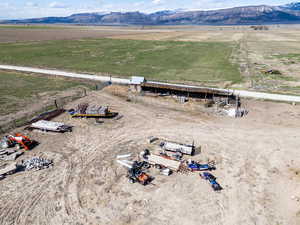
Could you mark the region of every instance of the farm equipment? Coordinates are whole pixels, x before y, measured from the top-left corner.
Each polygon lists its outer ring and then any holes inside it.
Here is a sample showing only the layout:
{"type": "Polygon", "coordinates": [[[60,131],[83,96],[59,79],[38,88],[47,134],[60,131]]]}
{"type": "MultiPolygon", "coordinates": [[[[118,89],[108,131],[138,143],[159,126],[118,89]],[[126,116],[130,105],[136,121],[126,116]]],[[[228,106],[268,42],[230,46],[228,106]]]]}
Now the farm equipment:
{"type": "Polygon", "coordinates": [[[137,182],[143,185],[146,185],[150,183],[152,179],[149,175],[142,171],[145,169],[149,168],[150,166],[148,163],[144,162],[142,162],[134,161],[132,167],[128,171],[127,177],[129,178],[129,182],[131,183],[135,183],[137,182]]]}
{"type": "Polygon", "coordinates": [[[202,175],[200,172],[200,176],[201,178],[209,181],[214,191],[218,191],[222,190],[222,188],[218,182],[217,184],[216,177],[212,175],[212,174],[208,172],[204,172],[202,175]]]}
{"type": "Polygon", "coordinates": [[[143,171],[150,168],[150,164],[148,162],[142,161],[131,161],[124,159],[131,156],[131,154],[127,154],[125,155],[121,155],[117,156],[117,162],[122,165],[128,168],[128,171],[127,176],[129,180],[130,183],[135,183],[137,182],[143,185],[146,185],[150,183],[150,182],[154,179],[143,171]]]}
{"type": "Polygon", "coordinates": [[[108,106],[91,106],[87,103],[82,103],[84,104],[79,104],[77,107],[77,109],[72,109],[68,110],[68,113],[73,117],[77,117],[96,118],[112,118],[118,115],[118,113],[116,112],[112,112],[110,111],[108,106]]]}
{"type": "Polygon", "coordinates": [[[25,150],[29,150],[33,148],[34,147],[36,142],[35,142],[31,140],[26,136],[23,135],[19,133],[17,133],[13,136],[14,135],[8,135],[3,138],[0,142],[0,147],[5,148],[7,148],[17,146],[19,149],[24,148],[25,150]]]}
{"type": "Polygon", "coordinates": [[[44,120],[40,120],[40,121],[33,123],[28,127],[26,129],[30,130],[37,129],[44,131],[61,132],[59,133],[67,132],[71,132],[72,130],[72,126],[66,125],[63,123],[48,121],[44,120]]]}
{"type": "Polygon", "coordinates": [[[214,170],[216,169],[214,165],[214,163],[201,164],[193,161],[190,161],[186,164],[188,164],[188,167],[192,172],[197,171],[209,171],[214,170]]]}

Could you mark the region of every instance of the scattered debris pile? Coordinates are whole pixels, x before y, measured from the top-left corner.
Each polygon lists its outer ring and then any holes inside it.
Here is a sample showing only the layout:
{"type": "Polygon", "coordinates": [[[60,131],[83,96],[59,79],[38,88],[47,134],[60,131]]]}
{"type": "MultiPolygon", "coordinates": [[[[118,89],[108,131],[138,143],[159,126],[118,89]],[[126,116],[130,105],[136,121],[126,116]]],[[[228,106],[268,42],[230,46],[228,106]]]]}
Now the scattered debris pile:
{"type": "Polygon", "coordinates": [[[211,108],[214,110],[210,112],[214,112],[217,114],[221,116],[227,116],[237,118],[245,116],[248,114],[248,110],[245,109],[241,107],[241,101],[239,97],[236,97],[236,99],[230,98],[218,97],[216,97],[212,100],[207,100],[204,106],[207,108],[211,108]]]}
{"type": "MultiPolygon", "coordinates": [[[[132,154],[118,155],[117,160],[118,163],[128,168],[127,176],[130,183],[139,183],[143,185],[149,184],[154,178],[148,174],[152,171],[151,168],[159,170],[161,175],[170,176],[174,172],[185,174],[193,172],[202,172],[198,175],[204,179],[209,181],[214,191],[219,191],[223,189],[216,181],[216,177],[206,171],[216,170],[215,162],[209,162],[205,164],[201,164],[190,159],[187,160],[183,159],[183,153],[192,156],[195,152],[195,148],[194,144],[190,145],[179,144],[174,142],[163,142],[163,144],[160,144],[161,149],[160,153],[156,154],[147,149],[141,152],[137,158],[133,159],[132,154]],[[173,155],[169,155],[165,152],[168,151],[174,153],[173,155]],[[170,143],[169,147],[166,146],[166,143],[170,143]],[[131,160],[127,159],[131,156],[131,160]]],[[[159,139],[154,137],[150,137],[148,142],[152,143],[158,141],[159,139]]]]}
{"type": "Polygon", "coordinates": [[[216,109],[216,113],[219,115],[223,116],[227,116],[235,118],[243,117],[247,115],[249,111],[241,107],[241,102],[239,97],[236,97],[238,98],[234,100],[235,101],[227,99],[223,100],[220,99],[215,103],[217,107],[216,109]]]}
{"type": "Polygon", "coordinates": [[[134,183],[137,182],[143,185],[145,185],[149,184],[152,180],[153,178],[147,174],[144,170],[150,168],[150,165],[147,163],[143,161],[142,162],[136,161],[134,161],[131,168],[129,168],[127,176],[129,180],[130,183],[134,183]]]}
{"type": "Polygon", "coordinates": [[[11,175],[19,171],[36,171],[52,167],[53,165],[53,161],[37,157],[34,157],[34,158],[24,161],[23,160],[21,164],[13,163],[9,165],[4,165],[3,168],[0,168],[0,180],[4,179],[7,175],[11,175]]]}
{"type": "Polygon", "coordinates": [[[23,151],[19,151],[15,149],[3,149],[1,150],[0,151],[0,160],[7,161],[13,161],[17,159],[18,157],[24,153],[23,151]]]}
{"type": "Polygon", "coordinates": [[[10,175],[16,172],[17,168],[17,164],[15,163],[11,164],[7,166],[6,164],[4,167],[5,168],[0,168],[0,180],[5,178],[8,175],[10,175]]]}
{"type": "Polygon", "coordinates": [[[96,118],[112,118],[118,115],[118,113],[116,112],[112,112],[110,111],[108,106],[103,106],[91,105],[91,106],[87,103],[82,103],[78,105],[76,109],[72,109],[68,110],[69,114],[73,117],[77,117],[96,118]]]}
{"type": "Polygon", "coordinates": [[[128,178],[130,183],[135,183],[137,182],[143,185],[145,185],[149,184],[152,180],[153,178],[144,171],[150,168],[150,166],[147,162],[141,161],[131,161],[124,159],[132,156],[130,155],[132,154],[126,154],[124,155],[118,155],[117,158],[117,162],[124,166],[128,168],[127,177],[128,178]]]}
{"type": "Polygon", "coordinates": [[[32,158],[22,163],[22,165],[21,165],[25,171],[36,170],[34,171],[45,169],[53,166],[53,161],[37,157],[32,158]]]}
{"type": "Polygon", "coordinates": [[[149,164],[154,166],[154,167],[159,169],[168,168],[174,171],[179,171],[181,164],[181,162],[176,160],[169,156],[164,154],[158,155],[152,153],[148,150],[146,149],[140,153],[140,157],[141,157],[143,161],[148,162],[149,164]]]}
{"type": "Polygon", "coordinates": [[[230,117],[235,117],[233,118],[242,117],[248,114],[248,111],[246,109],[240,108],[227,108],[229,109],[224,109],[223,112],[223,114],[228,115],[230,117]]]}
{"type": "Polygon", "coordinates": [[[41,130],[45,132],[47,131],[58,132],[62,133],[65,132],[71,132],[72,130],[72,126],[66,125],[64,123],[48,121],[44,120],[40,120],[40,121],[33,123],[28,127],[25,129],[31,130],[36,129],[41,130]]]}

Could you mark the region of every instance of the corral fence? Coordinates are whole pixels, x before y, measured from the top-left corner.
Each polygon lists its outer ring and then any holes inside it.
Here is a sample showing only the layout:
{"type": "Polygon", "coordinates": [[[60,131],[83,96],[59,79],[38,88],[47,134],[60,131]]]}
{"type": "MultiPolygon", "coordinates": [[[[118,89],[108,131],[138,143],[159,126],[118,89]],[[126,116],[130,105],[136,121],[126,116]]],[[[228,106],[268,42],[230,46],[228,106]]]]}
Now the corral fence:
{"type": "Polygon", "coordinates": [[[84,88],[82,88],[75,91],[77,92],[69,96],[61,97],[57,98],[51,102],[47,103],[42,107],[36,111],[32,112],[29,112],[21,117],[0,124],[0,134],[3,134],[9,131],[17,128],[22,127],[27,124],[27,123],[33,119],[33,117],[37,116],[42,113],[53,110],[59,108],[63,108],[69,103],[73,101],[81,98],[87,96],[87,90],[84,88]]]}

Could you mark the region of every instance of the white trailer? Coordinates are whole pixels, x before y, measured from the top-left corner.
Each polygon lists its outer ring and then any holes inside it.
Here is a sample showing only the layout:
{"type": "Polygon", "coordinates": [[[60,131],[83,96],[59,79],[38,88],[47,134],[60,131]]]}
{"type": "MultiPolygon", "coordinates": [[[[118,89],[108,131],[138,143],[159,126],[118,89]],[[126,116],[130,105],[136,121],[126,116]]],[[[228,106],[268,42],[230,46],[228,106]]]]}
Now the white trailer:
{"type": "Polygon", "coordinates": [[[182,154],[193,155],[194,155],[195,151],[195,146],[193,145],[189,145],[183,144],[172,142],[165,141],[161,143],[162,150],[163,149],[167,151],[177,152],[181,152],[182,154]]]}
{"type": "Polygon", "coordinates": [[[44,120],[40,120],[40,121],[30,124],[32,125],[28,128],[31,129],[38,129],[44,131],[62,132],[71,132],[72,130],[72,126],[66,125],[64,123],[48,121],[44,120]]]}

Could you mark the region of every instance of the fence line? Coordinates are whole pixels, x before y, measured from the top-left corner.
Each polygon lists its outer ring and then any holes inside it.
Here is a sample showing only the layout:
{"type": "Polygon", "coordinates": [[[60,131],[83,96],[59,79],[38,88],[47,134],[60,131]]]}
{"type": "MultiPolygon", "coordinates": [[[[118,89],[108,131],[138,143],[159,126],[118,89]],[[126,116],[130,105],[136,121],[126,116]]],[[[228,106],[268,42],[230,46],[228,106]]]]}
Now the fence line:
{"type": "Polygon", "coordinates": [[[23,126],[35,116],[44,112],[52,110],[57,108],[64,108],[65,105],[73,101],[86,96],[87,94],[86,89],[83,88],[82,90],[77,92],[75,95],[57,98],[51,103],[50,102],[42,107],[37,111],[28,113],[21,117],[7,122],[0,125],[0,134],[3,134],[9,131],[23,126]]]}

